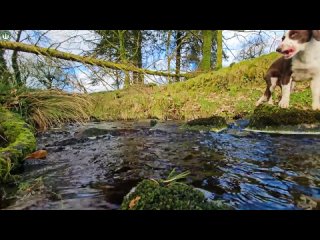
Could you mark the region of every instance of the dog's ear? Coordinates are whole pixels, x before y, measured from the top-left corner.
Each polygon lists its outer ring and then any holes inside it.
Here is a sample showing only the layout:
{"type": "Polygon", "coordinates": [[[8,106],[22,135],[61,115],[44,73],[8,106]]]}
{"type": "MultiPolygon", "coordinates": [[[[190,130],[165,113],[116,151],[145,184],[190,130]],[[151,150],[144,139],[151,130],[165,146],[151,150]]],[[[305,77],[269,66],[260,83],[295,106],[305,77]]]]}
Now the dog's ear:
{"type": "Polygon", "coordinates": [[[312,34],[313,38],[314,38],[318,41],[320,41],[320,30],[312,30],[312,34]]]}

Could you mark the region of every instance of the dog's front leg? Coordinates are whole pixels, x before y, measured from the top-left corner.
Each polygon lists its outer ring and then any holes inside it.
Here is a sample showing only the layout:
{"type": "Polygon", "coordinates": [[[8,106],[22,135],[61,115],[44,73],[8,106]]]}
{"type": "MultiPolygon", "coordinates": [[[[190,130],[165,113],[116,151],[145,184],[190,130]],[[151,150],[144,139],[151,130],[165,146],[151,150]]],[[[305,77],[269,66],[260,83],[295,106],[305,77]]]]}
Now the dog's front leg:
{"type": "Polygon", "coordinates": [[[310,85],[312,93],[312,109],[315,110],[320,110],[320,75],[318,75],[313,78],[310,85]]]}
{"type": "Polygon", "coordinates": [[[291,93],[293,93],[295,88],[296,83],[297,82],[292,79],[291,84],[291,90],[290,88],[291,93]]]}
{"type": "Polygon", "coordinates": [[[281,83],[281,91],[282,95],[281,99],[279,103],[279,107],[284,108],[288,108],[289,106],[290,97],[291,89],[292,78],[290,77],[289,81],[287,82],[285,82],[285,81],[281,83]]]}

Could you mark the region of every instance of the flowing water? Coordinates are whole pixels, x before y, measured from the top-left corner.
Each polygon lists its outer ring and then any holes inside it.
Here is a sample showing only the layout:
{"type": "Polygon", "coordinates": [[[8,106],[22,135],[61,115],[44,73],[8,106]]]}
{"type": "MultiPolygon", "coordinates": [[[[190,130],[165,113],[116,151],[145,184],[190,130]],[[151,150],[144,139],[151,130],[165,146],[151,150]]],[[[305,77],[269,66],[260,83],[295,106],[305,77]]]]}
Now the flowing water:
{"type": "Polygon", "coordinates": [[[147,178],[165,178],[174,167],[178,171],[190,170],[191,174],[185,179],[193,186],[207,190],[211,199],[224,200],[236,209],[320,209],[320,135],[284,135],[248,132],[243,130],[244,121],[240,121],[222,132],[218,133],[180,130],[181,123],[172,121],[160,122],[151,128],[149,120],[137,122],[112,122],[90,123],[83,126],[67,126],[62,129],[54,129],[38,136],[38,148],[48,150],[48,157],[43,160],[26,160],[22,174],[22,180],[27,182],[33,179],[41,179],[42,191],[25,197],[17,197],[13,194],[17,189],[13,187],[2,188],[0,208],[7,209],[118,209],[124,196],[141,180],[147,178]]]}

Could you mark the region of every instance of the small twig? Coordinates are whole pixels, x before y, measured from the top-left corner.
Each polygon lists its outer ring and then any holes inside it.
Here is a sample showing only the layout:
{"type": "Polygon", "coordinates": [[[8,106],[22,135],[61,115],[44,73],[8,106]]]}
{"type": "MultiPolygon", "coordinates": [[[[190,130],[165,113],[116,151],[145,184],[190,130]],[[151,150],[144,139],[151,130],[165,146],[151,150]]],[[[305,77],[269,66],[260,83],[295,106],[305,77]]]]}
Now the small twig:
{"type": "Polygon", "coordinates": [[[8,143],[8,140],[0,134],[0,138],[1,138],[6,142],[8,143]]]}

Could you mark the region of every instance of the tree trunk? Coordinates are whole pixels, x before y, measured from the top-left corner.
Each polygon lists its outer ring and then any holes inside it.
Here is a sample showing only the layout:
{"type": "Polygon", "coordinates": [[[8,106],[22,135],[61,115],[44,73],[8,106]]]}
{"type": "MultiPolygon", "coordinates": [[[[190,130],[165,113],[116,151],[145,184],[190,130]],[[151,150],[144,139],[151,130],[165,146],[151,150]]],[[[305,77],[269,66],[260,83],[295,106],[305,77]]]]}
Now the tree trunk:
{"type": "Polygon", "coordinates": [[[119,78],[120,74],[119,71],[116,70],[115,75],[115,81],[116,89],[119,90],[120,88],[120,76],[119,78]]]}
{"type": "MultiPolygon", "coordinates": [[[[119,45],[120,57],[120,61],[124,64],[128,64],[126,53],[125,45],[125,41],[124,36],[125,30],[118,30],[119,38],[119,45]]],[[[126,71],[125,69],[124,74],[125,72],[124,87],[127,88],[130,86],[130,76],[129,71],[126,71]]]]}
{"type": "MultiPolygon", "coordinates": [[[[29,44],[19,43],[7,41],[0,41],[0,48],[15,50],[25,52],[33,53],[37,55],[42,55],[50,57],[53,57],[66,60],[73,61],[96,66],[108,68],[117,70],[126,71],[136,72],[144,74],[154,75],[168,77],[166,76],[175,77],[177,74],[171,74],[166,72],[149,70],[147,69],[141,69],[127,64],[117,63],[102,60],[89,57],[85,57],[73,54],[60,51],[54,49],[38,47],[29,44]]],[[[195,76],[191,72],[186,74],[179,74],[179,77],[186,77],[186,78],[195,76]]]]}
{"type": "MultiPolygon", "coordinates": [[[[12,56],[12,67],[14,71],[15,80],[17,85],[20,86],[24,85],[23,84],[21,80],[21,73],[19,68],[18,59],[18,50],[14,50],[12,56]]],[[[19,30],[17,35],[16,42],[20,42],[20,38],[21,36],[22,30],[19,30]]]]}
{"type": "Polygon", "coordinates": [[[217,30],[217,56],[216,69],[218,69],[222,68],[222,60],[223,52],[222,39],[223,41],[222,36],[222,30],[217,30]]]}
{"type": "Polygon", "coordinates": [[[213,31],[211,30],[203,30],[202,33],[203,38],[202,53],[202,59],[199,66],[200,70],[205,71],[209,71],[211,68],[211,54],[213,35],[213,31]]]}
{"type": "Polygon", "coordinates": [[[4,53],[5,53],[4,49],[0,49],[0,82],[1,82],[6,85],[10,84],[9,83],[9,75],[10,75],[7,67],[5,58],[4,57],[4,53]]]}
{"type": "MultiPolygon", "coordinates": [[[[167,67],[168,73],[170,73],[171,67],[171,63],[170,48],[171,42],[172,30],[169,30],[168,33],[166,46],[167,62],[167,67]]],[[[172,83],[172,78],[168,77],[168,82],[171,83],[172,83]]]]}
{"type": "MultiPolygon", "coordinates": [[[[135,30],[133,31],[134,37],[134,42],[135,46],[134,47],[134,51],[133,62],[136,67],[141,68],[142,68],[142,31],[140,30],[135,30]]],[[[143,84],[144,82],[143,75],[139,73],[133,73],[133,80],[135,84],[143,84]]]]}
{"type": "Polygon", "coordinates": [[[0,49],[0,75],[4,74],[3,73],[8,71],[7,68],[6,61],[4,57],[5,50],[4,49],[0,49]]]}
{"type": "Polygon", "coordinates": [[[181,47],[182,39],[182,35],[181,31],[177,31],[176,34],[176,72],[175,70],[176,76],[175,81],[177,82],[181,81],[180,80],[178,75],[180,74],[181,64],[181,51],[182,45],[181,47]]]}

